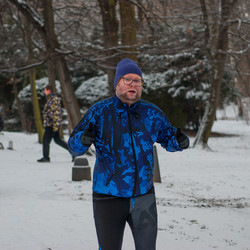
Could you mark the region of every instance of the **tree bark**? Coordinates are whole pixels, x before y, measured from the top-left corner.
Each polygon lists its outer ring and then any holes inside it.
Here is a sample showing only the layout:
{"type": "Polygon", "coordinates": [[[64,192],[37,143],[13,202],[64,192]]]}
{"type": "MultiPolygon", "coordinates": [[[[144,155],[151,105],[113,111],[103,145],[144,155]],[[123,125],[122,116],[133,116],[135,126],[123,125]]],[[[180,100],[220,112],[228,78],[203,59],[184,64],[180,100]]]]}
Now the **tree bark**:
{"type": "MultiPolygon", "coordinates": [[[[212,80],[211,84],[209,100],[207,102],[205,112],[200,125],[199,129],[194,142],[193,146],[200,145],[204,148],[208,148],[208,140],[210,136],[215,117],[220,95],[221,85],[225,69],[226,59],[227,58],[228,40],[229,18],[234,5],[238,1],[234,1],[233,5],[230,0],[223,0],[220,7],[221,13],[219,17],[220,23],[218,29],[217,38],[216,42],[212,42],[213,40],[210,36],[208,30],[206,33],[206,41],[210,41],[211,43],[206,45],[208,52],[208,57],[210,58],[210,62],[212,66],[212,80]],[[215,49],[215,53],[211,52],[215,49]]],[[[205,21],[208,20],[205,2],[204,0],[200,0],[205,21]]],[[[208,23],[207,21],[203,23],[208,23]]]]}
{"type": "MultiPolygon", "coordinates": [[[[107,48],[115,48],[118,46],[118,22],[116,16],[116,0],[98,0],[102,15],[103,31],[104,46],[107,50],[107,48]]],[[[118,56],[114,56],[116,52],[115,49],[113,50],[108,50],[105,55],[109,58],[103,62],[106,66],[107,70],[106,70],[108,77],[109,94],[111,97],[114,93],[114,84],[115,68],[118,61],[118,56]]]]}
{"type": "Polygon", "coordinates": [[[128,47],[123,49],[124,50],[128,52],[123,54],[124,57],[127,57],[133,60],[137,61],[136,46],[136,25],[135,14],[134,5],[126,0],[119,0],[120,6],[121,29],[121,37],[122,45],[128,47]]]}
{"type": "MultiPolygon", "coordinates": [[[[36,71],[33,69],[29,69],[28,72],[29,80],[31,88],[31,97],[32,101],[33,111],[35,122],[36,130],[38,134],[38,142],[41,143],[42,143],[43,137],[43,132],[44,134],[43,127],[41,117],[40,110],[37,93],[36,88],[36,71]]],[[[32,63],[33,59],[33,48],[31,39],[32,31],[32,26],[27,20],[25,16],[24,15],[25,21],[25,26],[27,30],[26,36],[26,40],[27,42],[29,54],[28,55],[28,62],[31,63],[32,63]]]]}
{"type": "Polygon", "coordinates": [[[36,88],[36,81],[35,83],[36,77],[36,73],[33,69],[29,70],[29,76],[31,87],[32,98],[33,110],[35,121],[36,129],[38,133],[38,139],[39,143],[42,143],[43,139],[43,134],[44,134],[42,122],[40,113],[40,109],[38,99],[36,88]]]}
{"type": "Polygon", "coordinates": [[[48,60],[47,65],[48,70],[48,74],[49,84],[52,85],[54,92],[57,93],[55,82],[56,80],[55,70],[55,66],[53,60],[48,60]]]}

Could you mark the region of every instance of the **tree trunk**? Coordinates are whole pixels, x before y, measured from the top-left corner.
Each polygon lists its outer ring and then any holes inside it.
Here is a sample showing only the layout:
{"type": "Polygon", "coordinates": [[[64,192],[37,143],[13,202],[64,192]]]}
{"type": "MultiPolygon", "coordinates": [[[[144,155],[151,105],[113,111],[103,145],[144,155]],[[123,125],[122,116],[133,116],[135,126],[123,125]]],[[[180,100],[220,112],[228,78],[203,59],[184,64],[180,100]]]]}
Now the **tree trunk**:
{"type": "Polygon", "coordinates": [[[60,48],[54,29],[54,21],[52,4],[52,0],[44,0],[44,7],[43,12],[44,20],[45,36],[46,46],[49,57],[50,60],[55,63],[55,66],[61,86],[62,94],[64,102],[64,105],[67,111],[68,115],[69,122],[74,128],[79,121],[81,116],[80,109],[79,105],[74,93],[73,85],[71,79],[70,73],[63,55],[56,53],[55,51],[60,48]]]}
{"type": "Polygon", "coordinates": [[[62,98],[63,102],[68,114],[69,118],[69,124],[72,124],[73,129],[76,126],[80,120],[81,116],[80,110],[78,102],[76,98],[73,99],[72,96],[75,96],[73,85],[71,81],[70,73],[66,64],[66,62],[63,58],[60,60],[56,60],[56,67],[60,83],[61,83],[62,93],[62,98]]]}
{"type": "MultiPolygon", "coordinates": [[[[101,11],[102,16],[103,28],[103,32],[104,46],[107,50],[107,48],[116,48],[118,44],[118,22],[116,16],[116,0],[98,0],[101,11]]],[[[105,55],[109,58],[103,62],[107,69],[106,71],[108,76],[109,94],[111,97],[114,93],[114,84],[115,68],[118,61],[118,57],[114,56],[117,50],[113,49],[115,50],[108,50],[105,55]]]]}
{"type": "MultiPolygon", "coordinates": [[[[37,95],[36,86],[36,81],[35,83],[36,77],[36,73],[34,69],[29,69],[28,73],[29,77],[29,80],[31,88],[31,95],[32,101],[33,111],[35,122],[36,130],[38,134],[38,142],[41,143],[42,143],[43,137],[43,132],[44,134],[41,118],[40,109],[37,95]]],[[[26,39],[28,47],[29,54],[28,55],[28,59],[29,63],[31,63],[33,59],[33,48],[31,39],[32,31],[31,25],[28,21],[26,17],[24,15],[25,20],[25,24],[27,32],[26,35],[26,39]]]]}
{"type": "Polygon", "coordinates": [[[135,45],[136,47],[136,27],[135,14],[134,5],[126,0],[119,0],[120,6],[121,29],[121,37],[122,45],[127,47],[122,50],[124,50],[129,53],[124,53],[123,56],[131,59],[135,61],[137,61],[137,57],[136,50],[135,45]]]}
{"type": "MultiPolygon", "coordinates": [[[[204,148],[208,148],[208,140],[210,136],[215,117],[220,95],[221,85],[225,69],[228,45],[228,34],[229,22],[228,24],[229,17],[234,5],[230,3],[230,0],[225,0],[221,2],[220,10],[221,8],[221,14],[219,18],[220,22],[218,30],[217,39],[216,44],[207,44],[207,48],[209,48],[209,57],[211,61],[212,67],[212,80],[209,99],[207,102],[205,112],[203,117],[197,134],[193,146],[200,145],[204,148]],[[213,48],[215,48],[215,54],[214,58],[211,58],[213,48]]],[[[203,12],[204,15],[204,8],[206,8],[205,1],[201,0],[202,4],[203,12]]],[[[236,1],[233,2],[236,3],[236,1]]]]}
{"type": "Polygon", "coordinates": [[[44,131],[43,132],[43,127],[41,119],[40,110],[37,94],[36,88],[36,84],[35,79],[36,81],[36,75],[35,71],[31,69],[30,71],[29,69],[29,76],[31,87],[32,98],[33,110],[35,121],[36,129],[38,133],[38,139],[39,143],[42,143],[43,139],[43,135],[44,131]]]}
{"type": "Polygon", "coordinates": [[[55,66],[53,60],[48,60],[47,66],[48,68],[48,74],[49,84],[52,85],[54,92],[57,93],[55,82],[56,81],[55,70],[55,66]]]}
{"type": "Polygon", "coordinates": [[[46,52],[49,60],[51,60],[55,65],[56,70],[58,74],[59,79],[62,89],[62,93],[65,100],[64,105],[67,111],[68,115],[69,123],[74,127],[79,121],[81,117],[80,108],[74,92],[73,86],[70,75],[64,56],[55,51],[60,48],[54,29],[54,21],[52,4],[52,0],[43,0],[43,10],[44,24],[38,14],[24,1],[8,0],[13,4],[25,15],[29,22],[31,22],[44,39],[46,48],[46,52]]]}

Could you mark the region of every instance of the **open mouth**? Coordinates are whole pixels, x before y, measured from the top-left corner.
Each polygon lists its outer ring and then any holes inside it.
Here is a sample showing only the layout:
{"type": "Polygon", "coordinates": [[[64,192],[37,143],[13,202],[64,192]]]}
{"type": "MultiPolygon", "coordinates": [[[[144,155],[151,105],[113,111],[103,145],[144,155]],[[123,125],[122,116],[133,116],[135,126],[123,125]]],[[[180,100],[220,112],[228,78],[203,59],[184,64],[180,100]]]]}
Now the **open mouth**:
{"type": "Polygon", "coordinates": [[[136,94],[136,91],[134,90],[129,90],[128,93],[132,94],[136,94]]]}

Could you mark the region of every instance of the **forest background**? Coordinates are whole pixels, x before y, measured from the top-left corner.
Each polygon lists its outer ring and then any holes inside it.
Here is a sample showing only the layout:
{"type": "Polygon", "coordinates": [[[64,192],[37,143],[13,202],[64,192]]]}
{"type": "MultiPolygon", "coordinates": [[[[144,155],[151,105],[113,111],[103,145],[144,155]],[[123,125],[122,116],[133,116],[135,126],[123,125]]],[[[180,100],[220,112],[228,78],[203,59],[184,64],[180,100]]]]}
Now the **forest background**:
{"type": "Polygon", "coordinates": [[[185,1],[157,0],[70,0],[44,1],[0,0],[0,103],[5,124],[5,130],[12,131],[37,132],[40,143],[43,135],[41,113],[45,100],[43,89],[50,82],[61,97],[65,113],[65,125],[70,133],[88,107],[97,101],[114,94],[113,83],[117,62],[126,57],[137,61],[142,70],[145,82],[143,98],[156,104],[165,112],[172,124],[195,134],[194,146],[208,147],[208,141],[216,115],[216,109],[230,102],[238,103],[238,118],[244,118],[248,123],[250,114],[250,55],[249,51],[250,43],[250,3],[246,0],[189,0],[185,1]]]}

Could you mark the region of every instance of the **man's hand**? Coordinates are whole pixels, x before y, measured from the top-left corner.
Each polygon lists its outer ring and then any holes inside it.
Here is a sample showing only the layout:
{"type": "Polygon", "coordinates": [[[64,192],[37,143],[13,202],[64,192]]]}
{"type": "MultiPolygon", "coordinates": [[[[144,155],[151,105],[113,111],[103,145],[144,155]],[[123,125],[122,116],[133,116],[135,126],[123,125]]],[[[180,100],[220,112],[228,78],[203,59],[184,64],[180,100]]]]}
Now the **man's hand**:
{"type": "Polygon", "coordinates": [[[178,143],[179,147],[183,149],[187,149],[189,146],[189,138],[183,133],[182,133],[180,128],[178,128],[176,133],[175,136],[178,143]]]}
{"type": "Polygon", "coordinates": [[[93,133],[93,125],[94,124],[90,123],[88,130],[84,131],[81,136],[81,144],[86,147],[90,147],[93,142],[94,144],[95,139],[95,135],[93,133]]]}
{"type": "Polygon", "coordinates": [[[55,126],[53,126],[53,132],[57,132],[59,129],[59,127],[55,126]]]}

